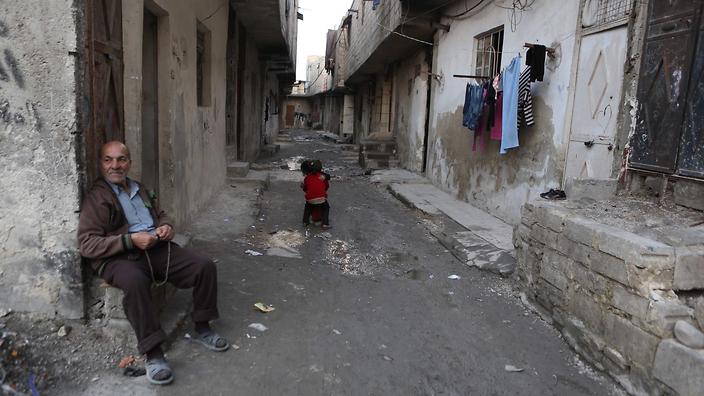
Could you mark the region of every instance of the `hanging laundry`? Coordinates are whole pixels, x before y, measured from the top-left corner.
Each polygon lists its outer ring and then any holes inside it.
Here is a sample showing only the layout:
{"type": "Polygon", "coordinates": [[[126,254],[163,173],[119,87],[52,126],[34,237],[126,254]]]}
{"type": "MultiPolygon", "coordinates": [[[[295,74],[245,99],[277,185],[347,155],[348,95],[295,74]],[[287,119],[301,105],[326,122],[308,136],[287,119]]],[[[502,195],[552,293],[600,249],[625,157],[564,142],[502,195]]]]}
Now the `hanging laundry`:
{"type": "Polygon", "coordinates": [[[543,81],[545,64],[546,46],[534,44],[533,47],[529,48],[526,54],[526,65],[531,66],[530,77],[530,82],[539,81],[543,81]]]}
{"type": "Polygon", "coordinates": [[[502,138],[502,126],[503,104],[503,91],[497,92],[494,112],[494,116],[493,125],[491,129],[490,136],[491,139],[500,141],[502,138]]]}
{"type": "Polygon", "coordinates": [[[376,10],[379,5],[380,5],[381,1],[382,0],[373,0],[372,5],[373,3],[372,8],[374,10],[376,10]]]}
{"type": "Polygon", "coordinates": [[[506,69],[502,72],[503,99],[502,130],[502,135],[500,153],[505,154],[507,149],[519,147],[517,121],[518,123],[518,97],[519,93],[518,87],[521,63],[520,57],[515,57],[506,69]]]}
{"type": "Polygon", "coordinates": [[[480,116],[477,125],[477,127],[474,131],[473,143],[472,147],[472,151],[477,151],[477,142],[479,139],[479,148],[480,152],[484,152],[486,139],[481,137],[490,131],[489,130],[488,127],[485,132],[485,127],[487,124],[488,113],[489,111],[487,101],[489,93],[489,87],[491,87],[491,83],[485,83],[483,86],[482,103],[482,107],[480,112],[480,116]]]}
{"type": "Polygon", "coordinates": [[[518,119],[519,123],[518,127],[520,127],[520,121],[522,118],[524,127],[534,125],[532,94],[530,88],[530,78],[532,67],[528,65],[521,74],[519,80],[519,94],[518,119]]]}
{"type": "Polygon", "coordinates": [[[467,84],[465,95],[465,102],[463,108],[463,125],[470,129],[475,130],[481,113],[483,98],[482,100],[483,88],[481,85],[467,84]]]}

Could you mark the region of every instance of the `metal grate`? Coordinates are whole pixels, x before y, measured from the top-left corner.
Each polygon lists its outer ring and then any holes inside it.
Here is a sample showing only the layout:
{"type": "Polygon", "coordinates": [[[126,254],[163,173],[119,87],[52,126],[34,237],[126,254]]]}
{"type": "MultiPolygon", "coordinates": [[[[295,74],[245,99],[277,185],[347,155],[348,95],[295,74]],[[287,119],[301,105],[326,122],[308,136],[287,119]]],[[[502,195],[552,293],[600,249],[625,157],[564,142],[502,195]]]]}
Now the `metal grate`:
{"type": "Polygon", "coordinates": [[[593,25],[589,27],[595,28],[628,18],[631,12],[634,0],[597,0],[598,2],[595,19],[593,25]]]}

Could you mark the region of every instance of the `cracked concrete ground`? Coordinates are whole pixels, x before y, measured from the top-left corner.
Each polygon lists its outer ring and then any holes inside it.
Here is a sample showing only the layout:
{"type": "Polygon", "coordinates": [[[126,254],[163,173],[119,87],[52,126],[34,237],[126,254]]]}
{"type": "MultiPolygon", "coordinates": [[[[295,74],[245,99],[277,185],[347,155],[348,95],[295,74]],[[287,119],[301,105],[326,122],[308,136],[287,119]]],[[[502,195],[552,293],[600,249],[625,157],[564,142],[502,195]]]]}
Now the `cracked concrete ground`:
{"type": "MultiPolygon", "coordinates": [[[[601,395],[621,393],[614,384],[582,363],[554,329],[522,305],[509,280],[462,264],[428,231],[434,220],[408,208],[391,196],[384,187],[372,184],[356,165],[355,154],[318,139],[314,133],[293,131],[294,141],[282,144],[282,151],[257,166],[272,169],[270,187],[262,194],[260,211],[241,209],[233,216],[224,197],[194,225],[193,246],[217,260],[219,273],[219,301],[221,317],[213,326],[239,348],[222,353],[210,352],[182,337],[192,329],[186,324],[167,353],[177,378],[172,385],[161,388],[146,385],[146,378],[115,380],[114,393],[123,393],[126,385],[132,394],[207,395],[360,395],[364,394],[467,395],[601,395]],[[320,158],[333,177],[329,194],[332,229],[324,233],[319,227],[302,228],[303,193],[299,189],[300,174],[280,167],[297,155],[320,158]],[[281,242],[301,256],[267,255],[267,249],[281,242]],[[257,301],[274,306],[275,311],[265,314],[251,308],[257,301]],[[248,326],[256,322],[268,328],[262,332],[248,326]],[[246,250],[265,254],[251,257],[246,250]]],[[[246,189],[237,185],[222,192],[233,198],[246,189]]]]}

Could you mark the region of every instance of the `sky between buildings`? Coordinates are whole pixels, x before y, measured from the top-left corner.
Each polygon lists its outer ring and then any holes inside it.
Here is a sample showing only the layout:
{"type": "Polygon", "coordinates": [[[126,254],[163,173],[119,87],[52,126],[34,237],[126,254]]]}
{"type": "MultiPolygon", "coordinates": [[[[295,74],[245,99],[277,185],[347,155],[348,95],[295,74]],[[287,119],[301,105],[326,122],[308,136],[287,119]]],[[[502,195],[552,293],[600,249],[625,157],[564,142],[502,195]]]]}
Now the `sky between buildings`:
{"type": "Polygon", "coordinates": [[[299,0],[299,12],[303,14],[305,20],[299,21],[298,28],[297,59],[296,64],[296,80],[306,80],[306,58],[310,55],[325,55],[326,35],[328,29],[336,29],[339,25],[346,12],[350,7],[353,0],[299,0]]]}

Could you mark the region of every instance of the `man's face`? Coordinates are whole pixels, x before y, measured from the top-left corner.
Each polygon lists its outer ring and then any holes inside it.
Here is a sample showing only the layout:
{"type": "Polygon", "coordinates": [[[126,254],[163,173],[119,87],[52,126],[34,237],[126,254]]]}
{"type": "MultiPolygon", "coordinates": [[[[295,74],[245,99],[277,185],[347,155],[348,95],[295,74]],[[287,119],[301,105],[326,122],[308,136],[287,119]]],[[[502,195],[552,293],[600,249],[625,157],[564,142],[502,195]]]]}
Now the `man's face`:
{"type": "Polygon", "coordinates": [[[114,184],[125,184],[127,175],[131,165],[131,161],[128,150],[123,144],[115,143],[108,143],[103,147],[101,155],[101,172],[104,178],[114,184]]]}

